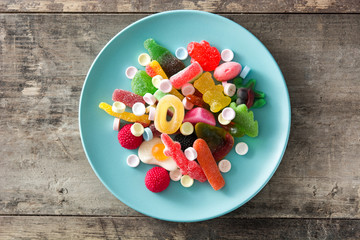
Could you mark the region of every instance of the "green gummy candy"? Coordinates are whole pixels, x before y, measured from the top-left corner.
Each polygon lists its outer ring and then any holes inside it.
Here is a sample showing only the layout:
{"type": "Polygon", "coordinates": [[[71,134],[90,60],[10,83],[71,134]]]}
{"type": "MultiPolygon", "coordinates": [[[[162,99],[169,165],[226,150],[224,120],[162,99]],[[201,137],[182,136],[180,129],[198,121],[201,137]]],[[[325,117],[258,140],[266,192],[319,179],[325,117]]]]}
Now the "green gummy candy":
{"type": "Polygon", "coordinates": [[[157,89],[153,86],[152,82],[152,78],[145,72],[147,71],[139,70],[135,75],[131,82],[131,87],[133,92],[138,95],[143,96],[147,93],[149,93],[154,94],[157,89]]]}
{"type": "Polygon", "coordinates": [[[169,94],[167,93],[165,93],[160,90],[158,90],[153,94],[154,96],[158,101],[163,97],[169,94]]]}
{"type": "Polygon", "coordinates": [[[255,108],[259,108],[265,105],[266,104],[266,100],[264,99],[256,99],[252,107],[255,108]]]}
{"type": "Polygon", "coordinates": [[[236,88],[240,88],[244,86],[242,85],[243,81],[243,78],[239,77],[236,77],[233,81],[234,85],[235,83],[236,88]]]}
{"type": "Polygon", "coordinates": [[[260,91],[254,90],[254,96],[255,98],[259,98],[260,99],[265,98],[265,93],[264,93],[260,91]]]}
{"type": "Polygon", "coordinates": [[[258,136],[258,122],[254,119],[253,112],[248,110],[245,104],[242,104],[237,106],[233,101],[230,105],[231,108],[235,110],[236,114],[235,119],[234,117],[233,122],[237,123],[241,131],[243,132],[250,137],[254,137],[258,136]]]}

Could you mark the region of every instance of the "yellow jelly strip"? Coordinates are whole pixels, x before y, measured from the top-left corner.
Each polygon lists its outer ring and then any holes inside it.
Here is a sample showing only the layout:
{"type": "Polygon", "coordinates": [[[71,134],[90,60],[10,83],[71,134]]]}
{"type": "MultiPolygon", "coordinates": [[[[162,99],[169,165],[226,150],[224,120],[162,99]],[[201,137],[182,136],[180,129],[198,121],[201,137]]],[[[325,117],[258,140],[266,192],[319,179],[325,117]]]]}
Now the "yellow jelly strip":
{"type": "Polygon", "coordinates": [[[177,97],[182,101],[184,98],[184,96],[178,91],[173,87],[171,91],[169,93],[177,97]]]}
{"type": "Polygon", "coordinates": [[[117,113],[112,111],[112,106],[104,102],[101,102],[98,107],[102,109],[110,115],[124,120],[128,122],[137,122],[142,123],[146,125],[148,125],[150,124],[150,120],[148,119],[148,115],[145,114],[141,116],[137,116],[132,113],[126,112],[121,113],[117,113]]]}
{"type": "Polygon", "coordinates": [[[159,75],[163,77],[163,79],[168,79],[167,75],[165,73],[159,63],[155,60],[153,60],[149,65],[156,74],[157,75],[159,75]]]}

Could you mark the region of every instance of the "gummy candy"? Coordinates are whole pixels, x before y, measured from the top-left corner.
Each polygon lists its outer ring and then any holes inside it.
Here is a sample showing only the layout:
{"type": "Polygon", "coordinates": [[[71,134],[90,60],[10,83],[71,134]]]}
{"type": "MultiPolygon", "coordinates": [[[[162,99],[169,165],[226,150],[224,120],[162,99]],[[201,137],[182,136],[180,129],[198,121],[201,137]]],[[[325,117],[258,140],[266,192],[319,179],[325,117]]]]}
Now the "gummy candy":
{"type": "Polygon", "coordinates": [[[193,146],[197,153],[198,154],[197,159],[206,176],[208,181],[213,188],[214,190],[218,190],[222,188],[225,184],[225,181],[221,174],[214,158],[207,144],[204,140],[200,138],[195,141],[193,146]]]}
{"type": "Polygon", "coordinates": [[[237,123],[237,127],[239,127],[242,132],[251,137],[256,137],[258,134],[258,123],[256,120],[254,121],[253,111],[248,111],[248,109],[245,104],[237,105],[233,101],[230,105],[230,107],[234,109],[236,113],[236,115],[234,119],[233,120],[234,123],[237,123]]]}
{"type": "Polygon", "coordinates": [[[203,72],[203,71],[199,63],[197,62],[193,62],[193,63],[189,65],[189,66],[172,76],[170,78],[171,84],[172,82],[173,87],[178,89],[182,87],[185,84],[189,82],[191,82],[198,78],[203,72]]]}
{"type": "Polygon", "coordinates": [[[181,150],[181,146],[178,142],[174,142],[168,135],[163,133],[161,136],[161,139],[165,146],[164,154],[167,156],[172,157],[175,161],[180,169],[182,174],[184,175],[188,175],[192,178],[197,180],[201,182],[205,182],[206,181],[206,177],[203,171],[199,165],[194,161],[189,161],[181,150]]]}
{"type": "Polygon", "coordinates": [[[198,107],[191,110],[186,113],[183,121],[185,122],[189,122],[193,124],[195,124],[199,122],[201,122],[209,124],[215,126],[216,122],[213,114],[204,108],[198,107]]]}
{"type": "Polygon", "coordinates": [[[163,161],[167,159],[168,157],[164,155],[163,150],[165,149],[165,145],[161,143],[154,145],[152,149],[152,152],[151,152],[154,157],[159,161],[163,161]]]}
{"type": "Polygon", "coordinates": [[[195,126],[195,131],[198,138],[201,138],[205,140],[209,146],[214,157],[216,161],[218,161],[222,159],[229,153],[232,148],[234,144],[234,140],[232,136],[226,131],[222,128],[221,128],[204,123],[197,123],[195,126]]]}
{"type": "Polygon", "coordinates": [[[187,47],[188,52],[191,57],[191,62],[195,62],[196,61],[200,64],[204,71],[213,71],[218,66],[221,59],[221,57],[220,53],[215,47],[211,47],[209,43],[208,42],[203,40],[199,43],[195,42],[190,42],[187,47]]]}
{"type": "Polygon", "coordinates": [[[150,77],[155,77],[153,76],[159,75],[164,79],[168,79],[167,75],[165,73],[160,65],[158,61],[154,60],[150,62],[151,63],[147,65],[145,69],[147,73],[150,77]]]}
{"type": "Polygon", "coordinates": [[[163,191],[168,187],[170,182],[170,178],[168,173],[164,168],[160,167],[155,167],[147,171],[145,178],[145,186],[151,191],[155,193],[157,193],[163,191]]]}
{"type": "Polygon", "coordinates": [[[237,124],[233,122],[228,123],[230,124],[225,125],[221,125],[224,129],[230,133],[233,137],[243,137],[245,134],[244,129],[237,124]]]}
{"type": "Polygon", "coordinates": [[[194,82],[194,86],[201,94],[205,94],[208,91],[212,89],[216,89],[216,91],[223,91],[223,86],[221,85],[215,85],[215,84],[212,77],[210,72],[205,72],[194,82]]]}
{"type": "Polygon", "coordinates": [[[172,95],[167,95],[160,99],[160,100],[156,108],[156,113],[154,122],[157,130],[163,133],[172,134],[176,132],[179,128],[184,118],[184,107],[181,101],[176,97],[172,95]],[[168,110],[171,106],[174,110],[174,114],[171,120],[167,122],[167,114],[168,110]]]}
{"type": "Polygon", "coordinates": [[[178,134],[174,137],[174,141],[179,142],[181,146],[181,150],[184,151],[188,148],[193,146],[194,141],[198,138],[197,137],[195,133],[192,134],[187,136],[181,135],[183,134],[178,134]]]}
{"type": "Polygon", "coordinates": [[[239,97],[235,100],[237,105],[244,104],[249,108],[251,107],[256,108],[262,107],[266,104],[265,95],[263,92],[255,90],[256,80],[252,79],[250,80],[245,84],[243,84],[243,78],[239,77],[238,77],[234,79],[234,83],[238,89],[236,96],[239,97]]]}
{"type": "Polygon", "coordinates": [[[171,94],[177,97],[181,100],[185,99],[184,98],[184,97],[179,91],[174,88],[172,88],[172,90],[168,93],[171,94]]]}
{"type": "Polygon", "coordinates": [[[148,93],[154,94],[157,89],[153,86],[152,82],[152,78],[144,71],[143,70],[139,70],[135,75],[131,82],[131,87],[134,93],[140,95],[140,96],[144,96],[147,92],[148,93]]]}
{"type": "Polygon", "coordinates": [[[145,104],[145,102],[142,97],[142,96],[136,94],[122,89],[115,89],[112,96],[112,100],[115,102],[116,101],[124,103],[126,106],[131,107],[137,102],[141,102],[141,103],[145,104]]]}
{"type": "Polygon", "coordinates": [[[156,90],[154,94],[153,94],[155,98],[159,101],[160,101],[160,99],[169,94],[167,93],[165,93],[160,90],[156,90]]]}
{"type": "Polygon", "coordinates": [[[152,59],[158,61],[166,75],[170,77],[185,68],[185,67],[184,63],[171,54],[171,52],[165,48],[157,44],[152,38],[148,39],[144,42],[144,46],[148,51],[152,59]]]}
{"type": "Polygon", "coordinates": [[[144,127],[148,126],[150,124],[150,120],[148,120],[148,115],[145,114],[141,116],[137,116],[132,113],[126,112],[120,113],[116,113],[112,111],[112,106],[106,103],[102,102],[99,104],[99,108],[103,109],[105,111],[110,115],[124,120],[128,122],[137,122],[141,123],[144,127]]]}
{"type": "Polygon", "coordinates": [[[199,97],[195,95],[188,95],[187,94],[186,99],[189,101],[193,104],[200,107],[207,109],[210,109],[210,106],[202,100],[202,97],[199,97]]]}
{"type": "Polygon", "coordinates": [[[226,62],[217,67],[214,72],[214,76],[216,80],[221,81],[227,81],[231,80],[237,76],[241,72],[241,68],[242,68],[240,64],[236,62],[226,62]]]}

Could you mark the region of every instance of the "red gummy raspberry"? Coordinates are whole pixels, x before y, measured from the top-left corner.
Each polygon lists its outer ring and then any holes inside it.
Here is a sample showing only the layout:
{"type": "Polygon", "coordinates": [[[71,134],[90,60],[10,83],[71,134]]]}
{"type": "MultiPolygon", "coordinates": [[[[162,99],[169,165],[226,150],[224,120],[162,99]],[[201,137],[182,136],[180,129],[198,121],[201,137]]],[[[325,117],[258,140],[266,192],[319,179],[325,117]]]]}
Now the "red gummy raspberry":
{"type": "Polygon", "coordinates": [[[143,141],[143,137],[141,136],[137,137],[132,134],[130,129],[132,125],[133,124],[127,124],[121,128],[118,134],[118,139],[121,146],[127,149],[135,149],[139,147],[143,141]]]}
{"type": "Polygon", "coordinates": [[[203,40],[199,43],[195,42],[190,42],[187,47],[188,52],[191,57],[191,63],[195,61],[196,61],[200,64],[204,71],[213,71],[219,65],[221,58],[220,52],[214,47],[213,46],[212,48],[208,42],[203,40]]]}
{"type": "Polygon", "coordinates": [[[145,179],[145,184],[147,188],[151,191],[156,193],[165,190],[168,186],[170,182],[170,179],[169,174],[166,169],[165,169],[161,167],[153,167],[153,168],[149,170],[146,174],[145,179]]]}

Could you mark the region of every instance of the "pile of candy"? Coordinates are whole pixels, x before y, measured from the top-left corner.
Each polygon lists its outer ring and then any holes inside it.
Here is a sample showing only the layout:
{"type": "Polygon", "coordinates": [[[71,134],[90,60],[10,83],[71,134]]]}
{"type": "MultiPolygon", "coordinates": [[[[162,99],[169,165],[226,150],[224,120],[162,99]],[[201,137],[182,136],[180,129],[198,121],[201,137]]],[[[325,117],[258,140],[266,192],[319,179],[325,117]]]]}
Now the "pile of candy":
{"type": "MultiPolygon", "coordinates": [[[[254,120],[253,112],[248,109],[265,105],[265,94],[255,89],[256,80],[251,79],[244,85],[244,80],[250,71],[248,66],[242,67],[239,63],[232,61],[234,54],[229,48],[220,52],[205,41],[188,43],[187,49],[182,47],[178,48],[175,53],[176,57],[167,49],[159,45],[152,39],[147,39],[143,44],[150,54],[144,53],[138,57],[139,64],[145,67],[145,71],[132,67],[127,68],[126,75],[131,81],[132,92],[120,89],[115,89],[112,96],[114,102],[112,106],[106,103],[100,103],[99,107],[114,117],[113,129],[118,132],[118,139],[121,146],[127,149],[138,149],[138,155],[132,154],[127,158],[127,164],[131,167],[136,167],[141,163],[158,165],[147,172],[145,178],[145,185],[151,192],[161,192],[169,186],[170,180],[179,181],[185,187],[191,187],[195,179],[201,182],[208,181],[214,190],[219,190],[226,184],[221,172],[226,174],[231,168],[231,163],[224,158],[234,146],[234,137],[241,137],[245,135],[255,138],[258,134],[258,122],[254,120]],[[189,54],[191,58],[191,63],[188,67],[181,61],[186,59],[189,54]],[[126,112],[126,107],[132,108],[132,112],[126,112]]],[[[235,152],[242,156],[247,153],[248,147],[246,143],[242,142],[235,146],[235,152]]]]}

